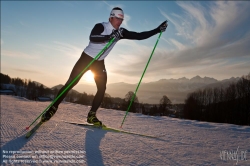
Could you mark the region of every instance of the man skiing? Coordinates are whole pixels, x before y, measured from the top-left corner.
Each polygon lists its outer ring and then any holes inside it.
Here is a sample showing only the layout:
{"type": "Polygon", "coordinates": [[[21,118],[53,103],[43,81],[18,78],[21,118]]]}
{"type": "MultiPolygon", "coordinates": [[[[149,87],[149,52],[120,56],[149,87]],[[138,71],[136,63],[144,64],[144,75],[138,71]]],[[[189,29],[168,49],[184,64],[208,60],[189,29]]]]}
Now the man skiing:
{"type": "MultiPolygon", "coordinates": [[[[104,62],[105,57],[107,56],[117,42],[121,39],[139,40],[143,40],[148,38],[158,33],[165,31],[168,25],[166,20],[159,26],[155,29],[139,33],[130,31],[124,28],[120,28],[124,18],[124,14],[122,9],[118,7],[114,7],[110,13],[109,22],[105,22],[96,24],[92,30],[89,38],[90,40],[89,44],[84,50],[81,55],[81,56],[74,66],[69,78],[65,85],[59,90],[58,95],[62,92],[81,71],[86,67],[105,46],[109,41],[110,39],[115,38],[114,42],[105,51],[98,59],[94,61],[92,65],[85,71],[90,70],[94,73],[94,78],[97,88],[97,92],[93,100],[92,105],[87,118],[87,122],[96,125],[103,125],[101,121],[96,117],[96,112],[103,100],[106,88],[107,79],[107,75],[104,62]]],[[[62,101],[69,91],[71,89],[77,84],[82,76],[77,80],[71,86],[54,104],[54,105],[49,108],[42,116],[41,121],[43,122],[47,121],[54,115],[58,108],[58,106],[62,101]]]]}

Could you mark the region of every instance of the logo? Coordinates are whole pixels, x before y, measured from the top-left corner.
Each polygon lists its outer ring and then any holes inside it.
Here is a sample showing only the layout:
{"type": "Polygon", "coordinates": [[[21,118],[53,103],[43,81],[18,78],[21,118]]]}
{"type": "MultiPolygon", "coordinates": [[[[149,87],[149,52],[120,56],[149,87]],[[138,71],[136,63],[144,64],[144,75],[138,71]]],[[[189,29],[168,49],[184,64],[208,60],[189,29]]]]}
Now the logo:
{"type": "Polygon", "coordinates": [[[244,150],[239,151],[239,145],[237,149],[238,150],[234,150],[228,151],[229,150],[224,150],[220,152],[220,156],[221,160],[227,161],[232,160],[236,161],[236,165],[237,165],[239,161],[247,161],[247,150],[244,151],[244,150]]]}
{"type": "Polygon", "coordinates": [[[122,18],[124,18],[124,15],[120,14],[117,15],[120,16],[122,18]]]}

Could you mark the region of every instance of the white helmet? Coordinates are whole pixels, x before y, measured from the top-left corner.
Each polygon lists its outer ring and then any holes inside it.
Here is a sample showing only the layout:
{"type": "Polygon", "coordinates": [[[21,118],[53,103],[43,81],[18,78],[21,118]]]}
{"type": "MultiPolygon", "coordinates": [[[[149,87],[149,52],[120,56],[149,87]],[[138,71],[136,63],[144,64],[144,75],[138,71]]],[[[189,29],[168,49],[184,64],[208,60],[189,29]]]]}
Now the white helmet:
{"type": "Polygon", "coordinates": [[[118,7],[114,7],[116,8],[113,8],[110,14],[110,17],[115,17],[120,19],[124,19],[124,14],[122,9],[118,7]]]}

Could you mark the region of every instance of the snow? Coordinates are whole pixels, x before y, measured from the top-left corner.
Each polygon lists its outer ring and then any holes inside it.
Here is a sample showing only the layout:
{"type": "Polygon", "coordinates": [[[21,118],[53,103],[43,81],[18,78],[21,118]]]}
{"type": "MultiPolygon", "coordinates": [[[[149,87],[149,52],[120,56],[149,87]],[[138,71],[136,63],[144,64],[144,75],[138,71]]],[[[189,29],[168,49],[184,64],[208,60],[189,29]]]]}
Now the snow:
{"type": "MultiPolygon", "coordinates": [[[[68,161],[72,165],[87,165],[92,166],[109,165],[175,165],[250,165],[249,153],[250,151],[250,126],[240,126],[229,124],[220,124],[163,117],[148,116],[136,113],[129,113],[123,126],[124,131],[125,130],[151,135],[160,136],[159,138],[151,138],[102,130],[97,128],[77,126],[62,121],[84,121],[90,108],[87,106],[70,103],[62,103],[59,107],[58,111],[51,120],[42,125],[32,137],[28,139],[25,138],[26,131],[24,130],[51,102],[42,102],[30,101],[25,98],[3,95],[1,97],[1,165],[12,165],[3,162],[3,160],[8,162],[13,161],[13,158],[6,158],[7,155],[14,157],[20,156],[20,154],[12,155],[13,151],[27,156],[30,153],[38,158],[28,158],[27,161],[37,162],[41,162],[36,164],[19,164],[22,165],[52,165],[51,163],[41,163],[44,162],[53,162],[53,165],[69,165],[68,161]],[[54,157],[61,155],[65,159],[59,159],[54,157]],[[51,153],[53,158],[48,158],[51,153]],[[236,156],[232,157],[235,152],[236,156]],[[74,157],[80,157],[75,159],[74,157]]],[[[99,108],[97,116],[108,126],[118,129],[126,112],[99,108]]],[[[19,162],[21,162],[21,158],[16,158],[19,162]]]]}

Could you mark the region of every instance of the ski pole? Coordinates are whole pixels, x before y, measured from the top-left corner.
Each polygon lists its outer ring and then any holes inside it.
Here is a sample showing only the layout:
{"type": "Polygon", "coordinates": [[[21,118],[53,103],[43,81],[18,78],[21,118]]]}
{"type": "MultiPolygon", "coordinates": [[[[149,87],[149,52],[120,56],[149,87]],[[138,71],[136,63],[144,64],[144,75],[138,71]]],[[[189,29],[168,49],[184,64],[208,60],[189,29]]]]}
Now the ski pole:
{"type": "Polygon", "coordinates": [[[122,126],[128,113],[128,110],[129,112],[131,106],[133,102],[139,87],[141,83],[142,79],[143,78],[149,64],[155,49],[162,34],[162,30],[159,35],[155,45],[150,56],[145,68],[139,82],[133,95],[129,105],[126,111],[126,113],[121,124],[120,128],[122,128],[122,126]]]}
{"type": "Polygon", "coordinates": [[[40,116],[42,116],[45,112],[49,108],[64,94],[77,79],[87,70],[92,63],[100,57],[103,53],[113,42],[115,38],[112,38],[106,45],[93,60],[78,74],[70,83],[53,101],[38,117],[27,127],[26,126],[26,130],[28,130],[30,126],[34,124],[40,116]]]}

